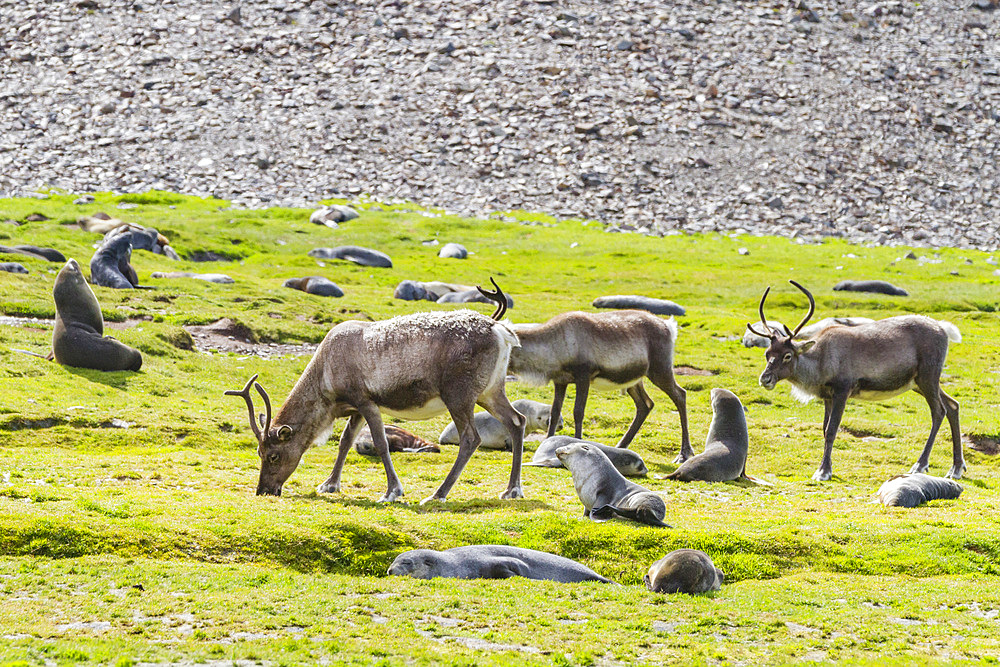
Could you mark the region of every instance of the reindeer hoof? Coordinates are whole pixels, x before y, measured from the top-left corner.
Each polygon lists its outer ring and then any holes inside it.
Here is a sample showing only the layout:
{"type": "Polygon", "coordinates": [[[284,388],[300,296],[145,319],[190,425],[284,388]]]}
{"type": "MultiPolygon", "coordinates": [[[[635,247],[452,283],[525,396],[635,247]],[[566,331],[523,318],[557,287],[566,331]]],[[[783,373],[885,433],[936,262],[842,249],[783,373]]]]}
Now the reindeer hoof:
{"type": "Polygon", "coordinates": [[[340,493],[340,482],[332,483],[328,481],[321,484],[317,487],[317,493],[340,493]]]}
{"type": "Polygon", "coordinates": [[[673,461],[674,464],[682,464],[691,457],[690,453],[686,454],[682,452],[678,454],[673,461]]]}
{"type": "Polygon", "coordinates": [[[504,500],[519,499],[525,498],[523,492],[520,486],[507,489],[504,493],[501,494],[500,498],[504,500]]]}
{"type": "Polygon", "coordinates": [[[953,466],[945,476],[945,477],[953,479],[961,479],[963,475],[967,468],[964,462],[959,466],[953,466]]]}
{"type": "Polygon", "coordinates": [[[813,474],[812,478],[814,481],[821,482],[829,481],[832,477],[832,471],[828,470],[819,469],[813,474]]]}
{"type": "Polygon", "coordinates": [[[395,501],[405,494],[402,489],[398,488],[399,489],[390,489],[380,498],[378,502],[383,503],[390,503],[395,501]]]}
{"type": "Polygon", "coordinates": [[[420,501],[420,505],[423,506],[432,503],[443,503],[446,501],[446,497],[441,497],[433,495],[420,501]]]}
{"type": "Polygon", "coordinates": [[[929,466],[926,464],[921,464],[919,461],[913,465],[910,470],[908,474],[925,473],[929,470],[929,466]]]}

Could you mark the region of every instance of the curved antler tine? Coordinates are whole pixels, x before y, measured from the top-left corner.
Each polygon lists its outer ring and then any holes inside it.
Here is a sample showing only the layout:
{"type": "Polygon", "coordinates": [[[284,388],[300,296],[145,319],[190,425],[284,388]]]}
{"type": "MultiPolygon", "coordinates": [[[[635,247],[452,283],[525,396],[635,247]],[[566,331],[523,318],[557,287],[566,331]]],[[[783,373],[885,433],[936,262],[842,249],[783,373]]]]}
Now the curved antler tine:
{"type": "Polygon", "coordinates": [[[502,319],[507,309],[507,298],[491,275],[490,281],[497,290],[494,292],[488,292],[478,285],[477,288],[482,295],[498,304],[496,309],[491,317],[493,320],[498,321],[502,319]]]}
{"type": "Polygon", "coordinates": [[[265,404],[266,414],[266,418],[263,433],[264,431],[265,437],[268,432],[269,433],[272,421],[272,412],[271,403],[268,395],[260,383],[255,382],[254,385],[256,389],[261,396],[265,404]]]}
{"type": "Polygon", "coordinates": [[[262,440],[261,432],[255,420],[253,400],[250,394],[250,388],[256,381],[258,374],[254,374],[242,390],[225,390],[224,395],[239,396],[245,399],[248,408],[250,424],[253,432],[259,442],[262,440]]]}
{"type": "Polygon", "coordinates": [[[793,280],[789,280],[789,282],[805,294],[810,302],[809,311],[803,319],[793,331],[791,336],[793,337],[799,333],[799,332],[810,319],[814,313],[815,309],[815,301],[813,295],[799,283],[793,280]]]}
{"type": "Polygon", "coordinates": [[[767,333],[762,333],[758,331],[749,323],[747,323],[746,328],[750,331],[756,335],[766,338],[770,338],[773,336],[767,333]]]}
{"type": "Polygon", "coordinates": [[[768,286],[762,296],[761,300],[760,300],[758,309],[761,322],[765,329],[768,333],[765,337],[772,338],[776,336],[773,330],[767,323],[764,311],[764,304],[771,288],[772,287],[768,286]]]}

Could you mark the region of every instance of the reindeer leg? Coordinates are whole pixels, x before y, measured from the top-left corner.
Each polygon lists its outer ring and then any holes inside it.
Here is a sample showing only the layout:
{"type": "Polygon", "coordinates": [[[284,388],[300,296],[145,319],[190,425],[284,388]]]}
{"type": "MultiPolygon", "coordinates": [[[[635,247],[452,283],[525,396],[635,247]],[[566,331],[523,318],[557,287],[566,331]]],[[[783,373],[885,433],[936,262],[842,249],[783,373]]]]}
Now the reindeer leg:
{"type": "Polygon", "coordinates": [[[376,451],[381,459],[384,467],[387,479],[387,492],[380,498],[379,502],[393,502],[404,494],[402,485],[394,469],[391,459],[388,445],[380,412],[375,404],[366,404],[357,408],[368,424],[376,451]]]}
{"type": "Polygon", "coordinates": [[[813,474],[812,479],[816,481],[827,481],[832,478],[832,452],[833,444],[837,434],[849,394],[849,390],[840,390],[835,392],[833,398],[826,401],[829,406],[824,428],[824,452],[822,461],[818,470],[813,474]]]}
{"type": "MultiPolygon", "coordinates": [[[[925,397],[931,412],[931,429],[928,440],[917,462],[910,468],[910,473],[926,473],[929,468],[929,458],[937,434],[945,414],[945,409],[939,386],[928,386],[922,387],[918,377],[916,391],[925,397]]],[[[957,411],[955,415],[957,422],[957,411]]]]}
{"type": "Polygon", "coordinates": [[[582,428],[584,419],[586,403],[588,398],[590,381],[588,377],[578,377],[575,382],[576,392],[574,406],[574,422],[575,436],[578,440],[582,438],[582,428]]]}
{"type": "Polygon", "coordinates": [[[618,442],[617,447],[622,448],[628,448],[637,433],[654,406],[653,402],[645,391],[641,380],[633,386],[627,388],[626,391],[633,400],[635,404],[636,412],[635,416],[627,431],[618,442]]]}
{"type": "Polygon", "coordinates": [[[677,384],[671,366],[666,366],[665,369],[650,378],[656,386],[667,394],[674,404],[678,412],[681,426],[681,445],[680,452],[673,462],[679,464],[692,457],[694,453],[691,447],[686,406],[686,390],[677,384]]]}
{"type": "Polygon", "coordinates": [[[561,411],[568,385],[556,383],[554,398],[550,413],[550,421],[546,437],[552,437],[555,433],[561,415],[561,411]]]}
{"type": "Polygon", "coordinates": [[[966,469],[966,465],[962,449],[961,435],[959,423],[959,403],[953,398],[948,395],[943,391],[940,391],[941,399],[944,405],[952,436],[953,442],[953,466],[946,476],[955,479],[960,479],[966,469]]]}
{"type": "Polygon", "coordinates": [[[341,474],[346,457],[358,434],[363,424],[363,417],[359,414],[355,414],[350,417],[339,441],[338,455],[332,473],[326,481],[317,487],[317,493],[339,493],[341,474]]]}
{"type": "MultiPolygon", "coordinates": [[[[460,437],[458,454],[455,462],[445,479],[433,495],[421,501],[421,505],[434,501],[444,501],[474,452],[481,442],[481,438],[474,425],[474,404],[468,405],[463,405],[456,400],[451,402],[443,396],[442,397],[457,428],[460,437]]],[[[462,397],[461,402],[468,400],[462,397]]]]}
{"type": "Polygon", "coordinates": [[[494,390],[489,396],[479,402],[490,414],[503,424],[510,434],[512,441],[513,458],[509,483],[505,492],[501,495],[501,499],[510,499],[523,498],[524,496],[521,486],[521,469],[523,454],[523,440],[526,418],[515,410],[509,402],[502,387],[498,391],[494,390]]]}

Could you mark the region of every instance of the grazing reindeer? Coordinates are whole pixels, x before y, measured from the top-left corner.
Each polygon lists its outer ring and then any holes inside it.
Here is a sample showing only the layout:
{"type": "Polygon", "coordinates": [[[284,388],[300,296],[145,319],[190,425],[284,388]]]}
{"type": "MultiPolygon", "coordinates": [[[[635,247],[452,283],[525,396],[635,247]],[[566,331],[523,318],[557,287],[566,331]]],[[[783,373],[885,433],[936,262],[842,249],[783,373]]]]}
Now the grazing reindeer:
{"type": "Polygon", "coordinates": [[[824,455],[820,466],[813,476],[813,480],[826,481],[832,477],[832,448],[848,398],[868,400],[884,400],[913,389],[924,396],[930,409],[932,422],[929,438],[911,473],[927,472],[930,453],[943,417],[947,416],[953,440],[953,465],[947,476],[959,479],[966,468],[962,448],[958,414],[959,403],[942,391],[939,384],[950,341],[960,342],[962,336],[954,325],[918,315],[898,316],[852,327],[832,326],[818,333],[814,339],[798,343],[792,340],[814,314],[815,302],[811,293],[795,281],[789,281],[808,297],[809,312],[793,331],[785,327],[782,333],[770,327],[764,315],[764,303],[771,288],[766,289],[759,303],[759,315],[766,334],[756,330],[748,323],[748,330],[771,341],[766,353],[767,366],[759,378],[760,385],[770,391],[781,380],[787,379],[791,383],[793,396],[806,402],[817,396],[824,400],[824,455]]]}
{"type": "Polygon", "coordinates": [[[523,498],[520,476],[525,418],[512,407],[505,394],[505,375],[511,349],[518,345],[517,337],[500,320],[506,310],[506,297],[494,281],[495,293],[483,292],[499,304],[491,319],[470,310],[413,314],[379,322],[346,321],[337,325],[326,336],[272,422],[269,397],[253,376],[242,391],[228,390],[225,394],[243,396],[250,412],[251,427],[258,440],[261,465],[257,494],[278,495],[309,446],[329,439],[335,418],[349,417],[341,438],[335,466],[328,480],[318,487],[319,492],[340,492],[341,471],[347,455],[364,421],[369,427],[376,450],[384,465],[388,488],[381,501],[390,502],[403,495],[403,489],[392,464],[380,411],[406,419],[426,419],[447,410],[458,427],[461,437],[457,459],[447,477],[428,500],[444,500],[481,440],[473,424],[475,406],[479,404],[509,429],[513,443],[513,463],[505,498],[523,498]],[[266,415],[260,415],[261,430],[255,421],[250,387],[254,385],[265,401],[266,415]]]}
{"type": "Polygon", "coordinates": [[[635,310],[620,310],[606,313],[570,312],[561,314],[542,324],[513,325],[522,346],[512,351],[508,370],[526,383],[540,385],[555,382],[555,391],[547,437],[553,436],[559,421],[567,386],[575,383],[576,395],[574,408],[575,438],[582,439],[582,426],[589,389],[624,389],[635,403],[636,415],[617,446],[627,448],[655,404],[644,390],[642,379],[647,377],[671,398],[679,413],[681,426],[681,447],[677,462],[682,462],[693,455],[690,445],[686,409],[686,391],[676,383],[673,372],[673,355],[678,326],[672,318],[665,320],[647,312],[635,310]]]}

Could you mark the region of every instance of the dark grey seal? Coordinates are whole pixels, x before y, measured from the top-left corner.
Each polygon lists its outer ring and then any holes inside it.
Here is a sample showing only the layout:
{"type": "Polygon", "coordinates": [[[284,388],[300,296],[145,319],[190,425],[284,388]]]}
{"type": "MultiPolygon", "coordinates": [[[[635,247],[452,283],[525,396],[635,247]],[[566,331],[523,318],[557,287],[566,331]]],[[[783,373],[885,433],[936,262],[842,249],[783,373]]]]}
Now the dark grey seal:
{"type": "Polygon", "coordinates": [[[344,294],[343,290],[333,282],[323,277],[317,276],[311,276],[309,277],[288,279],[284,282],[283,286],[303,291],[315,295],[330,297],[342,297],[344,294]]]}
{"type": "Polygon", "coordinates": [[[138,276],[130,263],[132,249],[130,235],[119,235],[101,246],[92,257],[90,264],[92,283],[101,286],[119,289],[131,289],[139,286],[138,276]]]}
{"type": "MultiPolygon", "coordinates": [[[[479,412],[474,415],[474,425],[481,438],[480,447],[485,449],[510,450],[513,444],[509,431],[495,418],[487,412],[479,412]]],[[[524,434],[540,431],[548,431],[551,413],[551,405],[527,399],[520,399],[512,402],[512,407],[526,418],[524,434]]],[[[454,422],[450,422],[439,436],[440,444],[458,445],[460,441],[458,430],[454,422]]],[[[562,428],[562,419],[560,415],[557,428],[562,428]]]]}
{"type": "Polygon", "coordinates": [[[877,492],[877,497],[885,506],[914,507],[932,500],[941,499],[954,499],[959,497],[963,490],[962,486],[954,480],[926,475],[921,473],[910,473],[893,477],[882,485],[877,492]]]}
{"type": "Polygon", "coordinates": [[[396,557],[388,570],[388,575],[406,575],[421,579],[440,577],[464,579],[503,579],[518,576],[530,579],[574,583],[589,581],[611,583],[610,581],[580,563],[564,557],[536,550],[500,545],[471,545],[441,551],[418,549],[405,552],[396,557]]]}
{"type": "Polygon", "coordinates": [[[596,298],[592,304],[594,308],[615,309],[635,309],[647,311],[659,315],[684,315],[686,311],[683,307],[671,301],[643,296],[631,295],[610,295],[596,298]]]}
{"type": "Polygon", "coordinates": [[[341,246],[332,248],[316,248],[308,252],[308,256],[319,259],[338,260],[349,261],[362,266],[381,268],[392,268],[392,261],[388,255],[379,251],[357,246],[341,246]]]}
{"type": "Polygon", "coordinates": [[[122,236],[128,236],[133,250],[145,250],[176,260],[180,258],[169,245],[169,241],[154,228],[130,224],[126,224],[114,228],[105,233],[103,243],[107,243],[113,239],[122,236]]]}
{"type": "Polygon", "coordinates": [[[83,275],[77,262],[71,258],[57,275],[53,291],[56,313],[53,335],[53,354],[56,361],[64,365],[108,371],[138,371],[143,363],[140,352],[112,338],[103,336],[103,319],[98,301],[83,275]]]}
{"type": "Polygon", "coordinates": [[[743,405],[735,394],[725,389],[713,388],[711,394],[713,417],[703,451],[682,463],[678,469],[667,475],[666,479],[685,481],[701,481],[714,482],[731,481],[745,476],[745,470],[748,451],[748,432],[743,405]]]}
{"type": "MultiPolygon", "coordinates": [[[[440,448],[435,444],[397,426],[385,424],[384,429],[390,452],[408,452],[413,453],[440,452],[440,448]]],[[[355,442],[355,448],[358,453],[365,456],[378,456],[369,427],[365,425],[360,431],[355,442]]]]}
{"type": "Polygon", "coordinates": [[[409,280],[404,280],[395,288],[393,296],[398,299],[411,301],[422,300],[437,301],[446,294],[454,292],[461,292],[478,291],[474,286],[453,284],[436,281],[425,282],[409,280]]]}
{"type": "Polygon", "coordinates": [[[680,549],[671,552],[653,564],[643,579],[649,591],[668,594],[683,593],[695,595],[719,590],[724,580],[724,573],[716,567],[709,556],[702,551],[690,549],[680,549]]]}
{"type": "Polygon", "coordinates": [[[561,447],[577,443],[587,444],[599,448],[608,458],[616,469],[623,475],[628,477],[643,476],[647,474],[648,470],[641,456],[630,449],[615,447],[567,436],[558,435],[547,438],[541,442],[534,454],[532,461],[524,465],[543,467],[564,467],[555,452],[561,447]]]}
{"type": "Polygon", "coordinates": [[[579,442],[556,449],[556,455],[565,467],[571,472],[575,489],[585,508],[585,516],[600,521],[611,519],[615,515],[659,527],[669,527],[663,520],[665,513],[665,504],[661,497],[645,488],[626,479],[613,465],[605,453],[598,448],[583,442],[579,442]]]}
{"type": "Polygon", "coordinates": [[[29,245],[19,245],[14,247],[0,246],[0,254],[19,254],[38,259],[42,259],[53,262],[65,262],[67,258],[60,252],[51,248],[46,248],[29,245]]]}
{"type": "Polygon", "coordinates": [[[468,253],[465,247],[456,243],[447,243],[439,250],[438,257],[443,258],[466,259],[468,254],[468,253]]]}
{"type": "Polygon", "coordinates": [[[864,280],[858,281],[846,280],[840,282],[832,288],[835,291],[847,291],[874,293],[904,297],[909,295],[907,291],[888,282],[877,280],[864,280]]]}
{"type": "MultiPolygon", "coordinates": [[[[457,292],[449,292],[442,295],[437,299],[436,303],[471,303],[475,302],[492,304],[497,302],[486,297],[476,289],[457,292]]],[[[513,300],[511,296],[505,293],[508,308],[513,308],[513,300]]]]}
{"type": "Polygon", "coordinates": [[[27,274],[29,273],[28,269],[19,263],[13,262],[4,262],[0,264],[0,271],[8,272],[10,273],[27,274]]]}

